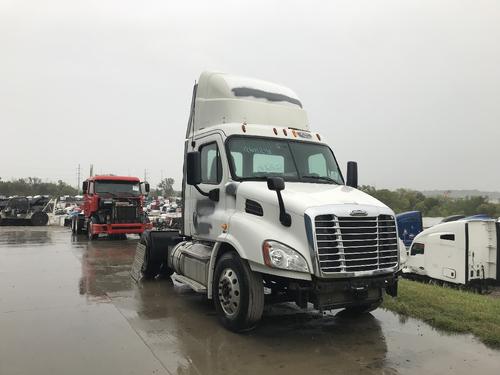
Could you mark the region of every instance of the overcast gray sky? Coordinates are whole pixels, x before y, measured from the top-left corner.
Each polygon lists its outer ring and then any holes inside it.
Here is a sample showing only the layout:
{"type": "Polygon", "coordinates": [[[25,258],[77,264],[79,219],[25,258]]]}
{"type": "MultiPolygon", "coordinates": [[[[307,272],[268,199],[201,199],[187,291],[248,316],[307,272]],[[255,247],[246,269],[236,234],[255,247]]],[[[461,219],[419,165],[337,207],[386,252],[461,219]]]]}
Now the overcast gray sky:
{"type": "Polygon", "coordinates": [[[62,179],[76,186],[76,167],[81,164],[83,177],[88,174],[89,164],[93,163],[97,172],[143,176],[146,167],[150,182],[156,185],[161,175],[175,177],[177,188],[181,179],[183,144],[193,82],[205,68],[274,81],[290,87],[299,95],[309,116],[311,128],[326,136],[344,170],[347,160],[359,161],[360,183],[386,187],[500,190],[499,156],[500,126],[500,2],[494,0],[332,1],[188,1],[105,1],[40,1],[0,0],[0,175],[4,180],[12,177],[35,176],[52,180],[62,179]]]}

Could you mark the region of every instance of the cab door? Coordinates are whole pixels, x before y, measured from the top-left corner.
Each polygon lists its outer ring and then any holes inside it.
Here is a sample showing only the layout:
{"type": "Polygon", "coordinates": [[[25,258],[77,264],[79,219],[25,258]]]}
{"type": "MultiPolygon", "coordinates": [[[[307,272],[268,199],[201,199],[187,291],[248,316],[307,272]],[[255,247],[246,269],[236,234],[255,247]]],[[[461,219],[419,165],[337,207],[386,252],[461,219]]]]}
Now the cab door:
{"type": "Polygon", "coordinates": [[[195,146],[190,145],[190,151],[196,151],[200,152],[201,162],[201,182],[198,186],[199,190],[192,186],[186,186],[189,191],[189,207],[187,207],[186,214],[191,216],[188,219],[191,235],[196,238],[205,240],[216,241],[218,237],[224,233],[223,224],[228,223],[225,202],[225,191],[224,187],[228,179],[229,171],[224,147],[221,135],[217,133],[214,133],[195,139],[195,146]],[[211,191],[218,191],[218,200],[210,198],[206,195],[211,191]]]}
{"type": "Polygon", "coordinates": [[[425,251],[425,242],[413,242],[412,247],[411,245],[409,256],[406,265],[413,273],[421,275],[427,275],[427,271],[425,266],[425,259],[424,255],[425,251]]]}
{"type": "Polygon", "coordinates": [[[88,217],[90,212],[91,212],[92,207],[91,206],[91,202],[94,190],[94,181],[89,181],[87,185],[87,191],[83,191],[84,197],[84,202],[83,207],[85,216],[88,217]]]}

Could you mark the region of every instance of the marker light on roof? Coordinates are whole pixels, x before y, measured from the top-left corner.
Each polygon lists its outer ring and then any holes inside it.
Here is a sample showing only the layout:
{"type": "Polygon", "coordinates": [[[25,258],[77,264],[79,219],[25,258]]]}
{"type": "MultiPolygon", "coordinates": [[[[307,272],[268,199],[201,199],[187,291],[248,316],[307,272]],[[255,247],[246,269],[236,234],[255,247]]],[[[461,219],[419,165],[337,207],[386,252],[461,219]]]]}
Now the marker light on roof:
{"type": "Polygon", "coordinates": [[[278,133],[277,129],[275,128],[273,128],[273,131],[276,136],[278,133]]]}
{"type": "Polygon", "coordinates": [[[287,135],[287,131],[284,127],[283,132],[283,133],[286,137],[287,135]]]}
{"type": "Polygon", "coordinates": [[[319,141],[321,141],[321,136],[317,133],[316,132],[316,136],[319,141]]]}
{"type": "Polygon", "coordinates": [[[242,124],[242,130],[245,134],[246,131],[246,127],[245,124],[246,123],[242,124]]]}
{"type": "Polygon", "coordinates": [[[294,137],[297,137],[297,132],[294,130],[292,130],[292,133],[294,137]]]}

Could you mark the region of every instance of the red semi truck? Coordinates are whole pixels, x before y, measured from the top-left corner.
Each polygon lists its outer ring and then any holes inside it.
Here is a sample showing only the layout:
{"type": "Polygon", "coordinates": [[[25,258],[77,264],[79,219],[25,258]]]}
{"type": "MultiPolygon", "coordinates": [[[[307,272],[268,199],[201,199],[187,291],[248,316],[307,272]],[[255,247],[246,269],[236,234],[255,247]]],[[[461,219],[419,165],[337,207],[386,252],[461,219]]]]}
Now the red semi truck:
{"type": "Polygon", "coordinates": [[[73,233],[87,232],[89,240],[95,240],[101,234],[107,234],[111,236],[124,236],[128,234],[141,234],[147,229],[151,229],[152,225],[143,209],[145,196],[149,191],[149,183],[142,183],[138,177],[118,176],[110,176],[102,175],[88,178],[83,184],[84,202],[80,214],[72,218],[71,227],[73,233]]]}

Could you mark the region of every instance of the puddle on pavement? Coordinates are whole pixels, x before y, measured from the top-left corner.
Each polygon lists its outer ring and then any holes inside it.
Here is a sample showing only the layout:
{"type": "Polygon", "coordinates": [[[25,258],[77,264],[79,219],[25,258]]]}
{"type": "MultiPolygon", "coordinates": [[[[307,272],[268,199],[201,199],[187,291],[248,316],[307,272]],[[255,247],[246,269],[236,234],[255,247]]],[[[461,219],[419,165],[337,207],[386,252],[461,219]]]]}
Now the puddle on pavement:
{"type": "Polygon", "coordinates": [[[219,325],[213,308],[207,300],[183,287],[173,286],[169,279],[135,283],[130,277],[129,271],[134,258],[137,240],[110,241],[105,239],[89,242],[83,237],[73,237],[66,231],[48,230],[43,234],[11,234],[3,228],[0,232],[2,249],[12,245],[33,246],[32,239],[48,238],[41,246],[63,246],[81,262],[81,272],[76,292],[87,297],[88,303],[112,302],[167,370],[176,374],[302,374],[357,373],[380,374],[422,374],[468,374],[472,371],[482,374],[497,374],[500,367],[500,352],[487,347],[469,335],[456,335],[438,331],[416,319],[405,319],[395,314],[380,309],[371,314],[355,319],[338,312],[324,315],[312,310],[302,311],[290,303],[267,307],[261,324],[256,330],[240,335],[228,332],[219,325]]]}

